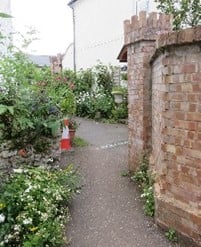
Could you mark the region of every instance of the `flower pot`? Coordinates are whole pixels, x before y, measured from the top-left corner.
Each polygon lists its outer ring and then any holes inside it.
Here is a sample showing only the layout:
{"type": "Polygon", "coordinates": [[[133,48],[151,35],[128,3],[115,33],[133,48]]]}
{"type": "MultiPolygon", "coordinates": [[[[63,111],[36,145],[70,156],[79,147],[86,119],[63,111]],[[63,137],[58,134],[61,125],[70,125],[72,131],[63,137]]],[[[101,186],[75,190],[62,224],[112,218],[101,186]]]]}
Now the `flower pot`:
{"type": "Polygon", "coordinates": [[[119,92],[115,92],[113,93],[114,97],[115,103],[119,104],[123,102],[123,94],[121,92],[117,93],[119,92]]]}
{"type": "Polygon", "coordinates": [[[75,135],[76,130],[74,129],[69,129],[70,143],[72,147],[73,143],[73,142],[75,135]]]}

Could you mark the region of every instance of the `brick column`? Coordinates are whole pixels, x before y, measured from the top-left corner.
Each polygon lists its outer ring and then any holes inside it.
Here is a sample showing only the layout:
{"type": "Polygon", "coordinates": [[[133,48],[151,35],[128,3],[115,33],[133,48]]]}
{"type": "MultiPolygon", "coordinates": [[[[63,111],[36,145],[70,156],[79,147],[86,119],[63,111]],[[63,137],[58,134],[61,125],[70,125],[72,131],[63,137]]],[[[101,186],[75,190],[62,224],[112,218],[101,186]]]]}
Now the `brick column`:
{"type": "Polygon", "coordinates": [[[130,23],[127,19],[124,23],[125,41],[125,45],[127,45],[128,76],[128,97],[129,119],[128,123],[129,135],[129,155],[128,160],[129,170],[135,170],[138,164],[139,157],[142,152],[151,148],[151,77],[151,73],[150,60],[155,51],[155,42],[158,34],[162,32],[170,31],[170,17],[165,15],[160,15],[158,19],[156,13],[151,13],[148,18],[143,10],[138,16],[133,16],[130,23]]]}

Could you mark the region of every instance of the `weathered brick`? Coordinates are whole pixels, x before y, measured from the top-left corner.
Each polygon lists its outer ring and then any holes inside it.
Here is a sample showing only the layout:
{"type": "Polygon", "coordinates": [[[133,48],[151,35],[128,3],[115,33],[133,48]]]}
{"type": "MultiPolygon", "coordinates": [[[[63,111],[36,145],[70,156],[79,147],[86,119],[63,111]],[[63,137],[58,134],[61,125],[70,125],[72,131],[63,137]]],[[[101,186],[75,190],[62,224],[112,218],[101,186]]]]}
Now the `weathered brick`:
{"type": "Polygon", "coordinates": [[[160,14],[158,20],[156,15],[151,14],[147,20],[145,13],[141,13],[139,17],[133,17],[130,25],[130,37],[126,38],[131,42],[128,46],[128,85],[129,93],[128,97],[129,103],[129,168],[135,170],[137,166],[138,156],[140,152],[147,148],[152,148],[152,166],[156,173],[157,177],[155,188],[156,195],[160,195],[160,199],[156,197],[156,221],[168,227],[174,227],[181,233],[193,238],[196,243],[199,239],[200,219],[196,218],[197,210],[201,210],[201,195],[200,191],[201,177],[201,76],[201,61],[200,63],[201,50],[197,41],[201,41],[201,27],[166,33],[171,30],[168,22],[171,18],[160,14]],[[157,39],[157,33],[161,33],[159,37],[157,39]],[[159,49],[155,51],[155,45],[159,49]],[[161,195],[165,201],[162,202],[161,195]]]}
{"type": "Polygon", "coordinates": [[[194,64],[184,64],[181,70],[181,73],[192,73],[196,72],[196,65],[194,64]]]}

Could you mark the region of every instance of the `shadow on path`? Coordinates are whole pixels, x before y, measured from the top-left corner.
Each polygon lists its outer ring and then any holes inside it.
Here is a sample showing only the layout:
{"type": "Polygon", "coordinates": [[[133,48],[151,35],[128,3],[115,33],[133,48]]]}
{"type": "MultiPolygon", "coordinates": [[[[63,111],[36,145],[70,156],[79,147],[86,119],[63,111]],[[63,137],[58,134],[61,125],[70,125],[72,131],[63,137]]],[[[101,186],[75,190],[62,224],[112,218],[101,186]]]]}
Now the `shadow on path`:
{"type": "Polygon", "coordinates": [[[121,177],[121,173],[127,169],[127,126],[123,125],[116,125],[102,124],[87,120],[79,119],[81,124],[77,135],[87,140],[90,144],[88,147],[80,148],[76,148],[74,153],[66,154],[62,157],[62,162],[67,163],[71,162],[79,167],[79,172],[83,178],[82,182],[83,186],[81,193],[74,199],[70,208],[72,219],[68,226],[67,235],[70,247],[133,247],[137,246],[144,247],[167,247],[172,245],[166,240],[164,236],[153,223],[153,220],[143,215],[143,206],[138,192],[136,186],[125,177],[121,177]]]}

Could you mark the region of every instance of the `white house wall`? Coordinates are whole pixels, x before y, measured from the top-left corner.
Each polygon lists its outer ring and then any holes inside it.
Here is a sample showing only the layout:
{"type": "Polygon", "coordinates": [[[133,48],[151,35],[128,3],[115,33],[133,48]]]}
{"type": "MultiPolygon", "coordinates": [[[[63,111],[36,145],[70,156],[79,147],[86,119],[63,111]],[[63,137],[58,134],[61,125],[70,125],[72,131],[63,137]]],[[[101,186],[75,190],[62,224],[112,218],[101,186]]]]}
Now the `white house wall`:
{"type": "MultiPolygon", "coordinates": [[[[12,19],[10,18],[1,18],[0,16],[0,30],[1,34],[5,37],[7,37],[0,41],[3,43],[0,43],[0,54],[5,54],[7,52],[7,48],[10,42],[10,39],[8,37],[9,37],[11,32],[12,32],[12,19]]],[[[10,15],[11,13],[11,4],[10,0],[0,0],[0,11],[1,13],[5,13],[10,15]]]]}
{"type": "Polygon", "coordinates": [[[73,62],[73,44],[74,43],[70,44],[66,50],[62,60],[62,65],[63,69],[73,69],[73,65],[74,67],[73,62]]]}
{"type": "Polygon", "coordinates": [[[122,47],[124,42],[123,27],[123,21],[126,19],[130,19],[131,16],[136,14],[136,11],[145,10],[152,11],[155,7],[150,1],[140,0],[137,5],[135,0],[77,0],[73,5],[75,13],[75,50],[76,66],[77,70],[82,68],[84,69],[95,65],[99,60],[105,64],[109,64],[118,65],[117,57],[119,52],[122,47]]]}

